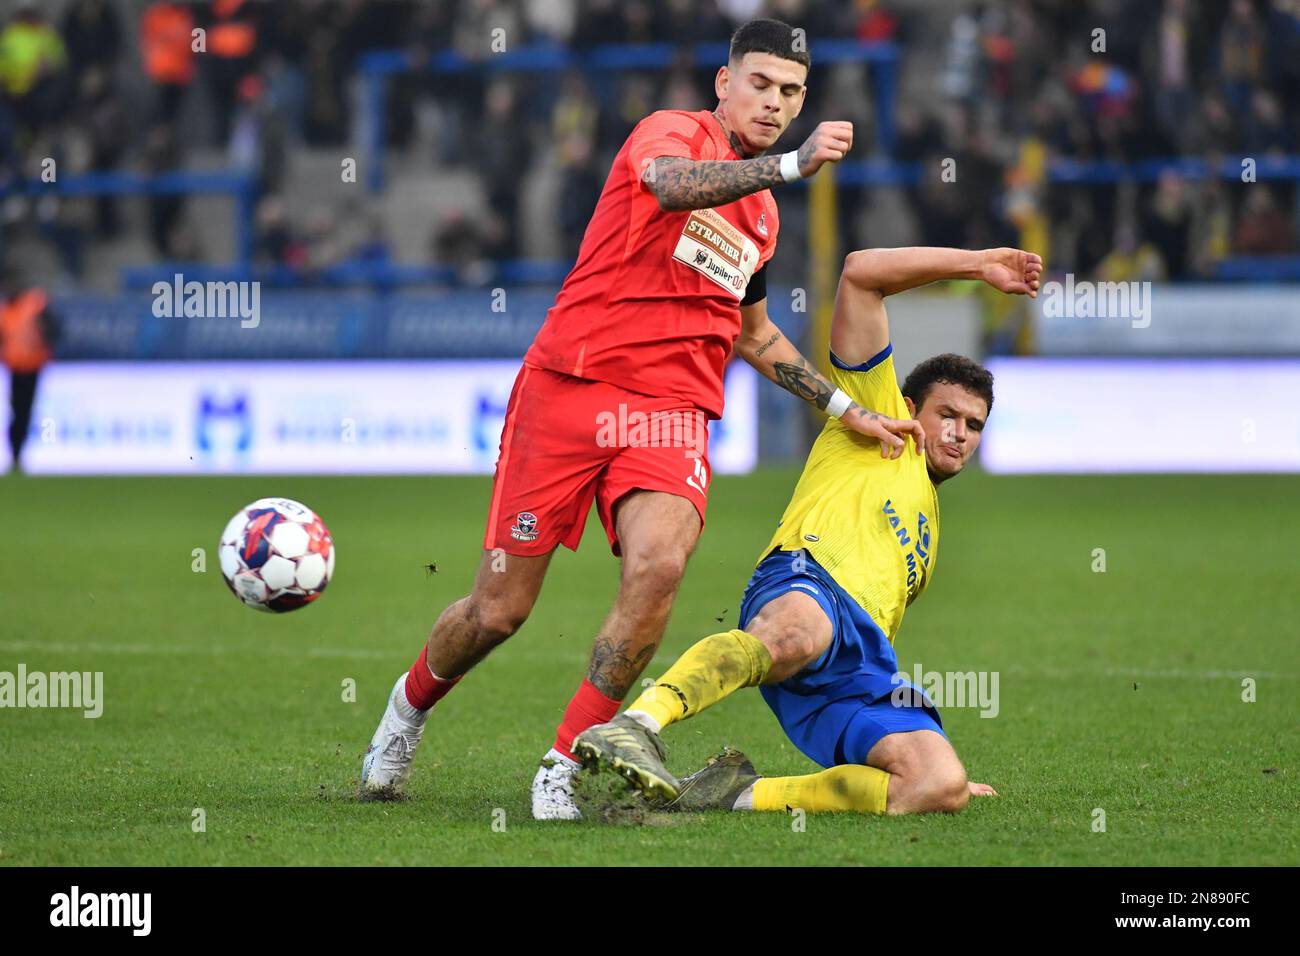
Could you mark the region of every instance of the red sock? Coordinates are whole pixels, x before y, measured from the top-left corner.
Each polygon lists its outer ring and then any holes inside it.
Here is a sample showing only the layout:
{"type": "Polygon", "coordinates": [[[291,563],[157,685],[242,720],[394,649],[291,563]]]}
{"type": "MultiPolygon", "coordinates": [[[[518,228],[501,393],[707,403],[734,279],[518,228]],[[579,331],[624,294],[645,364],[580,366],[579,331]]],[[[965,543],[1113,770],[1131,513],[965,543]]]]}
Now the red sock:
{"type": "Polygon", "coordinates": [[[427,665],[427,644],[409,672],[405,686],[406,697],[411,706],[421,711],[429,709],[455,686],[461,678],[445,679],[435,677],[427,665]]]}
{"type": "Polygon", "coordinates": [[[618,711],[621,701],[606,696],[585,678],[570,702],[558,729],[554,748],[571,759],[576,759],[571,750],[574,738],[588,728],[611,720],[618,711]]]}

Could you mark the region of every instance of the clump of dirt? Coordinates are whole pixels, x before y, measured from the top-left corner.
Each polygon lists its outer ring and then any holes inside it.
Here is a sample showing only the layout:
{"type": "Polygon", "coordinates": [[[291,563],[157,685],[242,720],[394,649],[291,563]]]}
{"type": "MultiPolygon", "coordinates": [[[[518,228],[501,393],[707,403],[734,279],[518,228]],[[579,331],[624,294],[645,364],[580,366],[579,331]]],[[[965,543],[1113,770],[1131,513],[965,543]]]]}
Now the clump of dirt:
{"type": "Polygon", "coordinates": [[[608,769],[595,770],[586,767],[573,776],[574,798],[584,821],[598,825],[621,826],[672,826],[680,823],[679,815],[665,813],[618,773],[608,769]]]}

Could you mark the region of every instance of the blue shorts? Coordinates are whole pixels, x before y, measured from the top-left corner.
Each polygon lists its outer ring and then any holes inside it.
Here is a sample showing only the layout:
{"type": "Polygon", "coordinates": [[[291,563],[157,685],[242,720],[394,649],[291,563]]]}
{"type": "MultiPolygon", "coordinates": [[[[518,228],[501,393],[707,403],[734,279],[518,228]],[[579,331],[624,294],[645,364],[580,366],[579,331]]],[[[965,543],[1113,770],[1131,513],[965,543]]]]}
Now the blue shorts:
{"type": "Polygon", "coordinates": [[[776,551],[759,563],[743,595],[738,624],[743,630],[766,603],[795,589],[815,599],[832,624],[833,632],[830,648],[799,673],[778,684],[760,686],[760,691],[792,743],[823,768],[845,764],[865,764],[869,752],[880,739],[891,733],[928,729],[944,734],[938,711],[924,692],[898,673],[897,657],[886,635],[867,613],[805,552],[776,551]]]}

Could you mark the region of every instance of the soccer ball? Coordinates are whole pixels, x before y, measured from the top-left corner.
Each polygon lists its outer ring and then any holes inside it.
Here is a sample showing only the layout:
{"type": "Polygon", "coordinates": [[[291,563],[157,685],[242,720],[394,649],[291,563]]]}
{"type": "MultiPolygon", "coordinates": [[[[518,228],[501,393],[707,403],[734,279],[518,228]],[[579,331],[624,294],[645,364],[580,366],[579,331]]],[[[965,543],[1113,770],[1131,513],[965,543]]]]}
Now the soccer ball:
{"type": "Polygon", "coordinates": [[[301,503],[285,498],[262,498],[241,509],[228,523],[221,537],[219,548],[221,570],[229,589],[246,605],[268,612],[284,612],[302,607],[316,599],[326,587],[333,574],[335,563],[335,551],[330,533],[317,515],[301,503]]]}

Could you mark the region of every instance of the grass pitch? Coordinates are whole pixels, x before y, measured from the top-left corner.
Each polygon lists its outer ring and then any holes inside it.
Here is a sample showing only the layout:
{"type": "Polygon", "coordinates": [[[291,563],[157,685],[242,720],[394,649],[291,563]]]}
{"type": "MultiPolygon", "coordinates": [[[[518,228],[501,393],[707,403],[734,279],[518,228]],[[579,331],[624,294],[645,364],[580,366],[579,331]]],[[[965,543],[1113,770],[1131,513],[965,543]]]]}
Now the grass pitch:
{"type": "MultiPolygon", "coordinates": [[[[1299,864],[1300,620],[1296,610],[1300,506],[1294,477],[998,478],[970,473],[943,489],[942,536],[933,586],[908,613],[897,647],[902,669],[999,672],[999,714],[984,720],[976,709],[943,709],[944,723],[972,778],[1001,791],[955,817],[884,818],[729,814],[682,815],[634,826],[532,822],[526,787],[585,665],[589,644],[614,594],[617,569],[593,517],[579,554],[560,553],[531,621],[436,708],[404,803],[360,804],[354,798],[359,763],[396,675],[410,665],[438,611],[470,586],[490,487],[485,478],[0,479],[0,671],[103,671],[105,704],[98,720],[68,710],[0,709],[0,864],[174,864],[1289,864],[1299,864]],[[323,514],[340,549],[335,580],[317,604],[286,616],[262,615],[240,606],[221,583],[216,538],[235,509],[264,494],[296,497],[323,514]],[[193,571],[193,548],[205,548],[207,572],[193,571]],[[1256,702],[1243,702],[1243,678],[1254,678],[1256,702]]],[[[791,470],[715,480],[708,528],[690,567],[652,676],[699,637],[733,625],[742,587],[794,484],[791,470]]],[[[803,773],[816,768],[788,743],[756,691],[747,691],[665,734],[673,770],[687,774],[725,743],[745,749],[763,773],[803,773]]]]}

